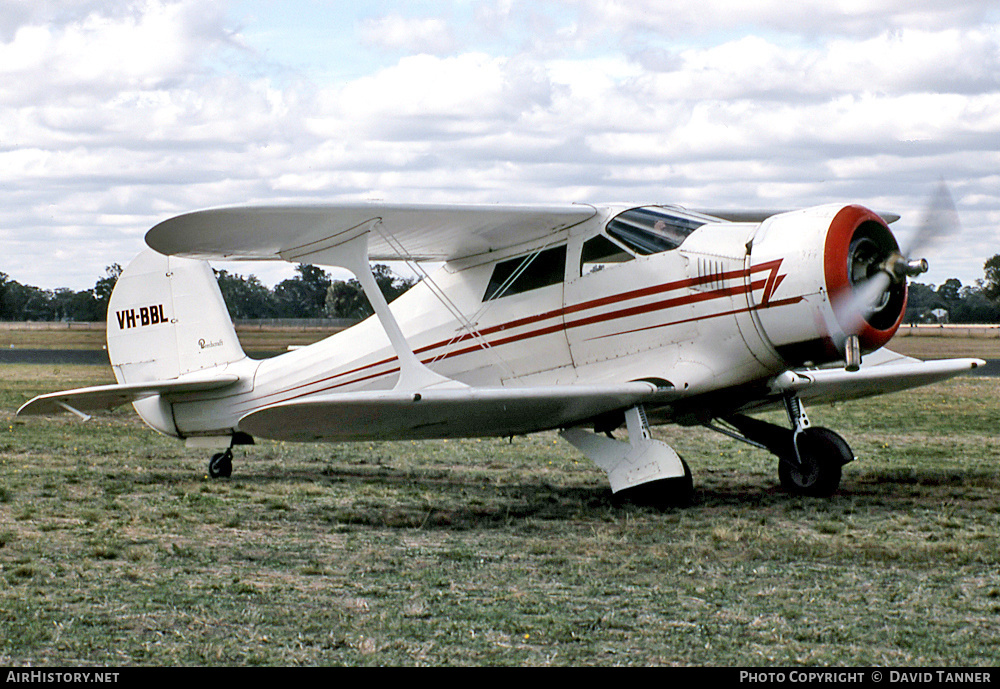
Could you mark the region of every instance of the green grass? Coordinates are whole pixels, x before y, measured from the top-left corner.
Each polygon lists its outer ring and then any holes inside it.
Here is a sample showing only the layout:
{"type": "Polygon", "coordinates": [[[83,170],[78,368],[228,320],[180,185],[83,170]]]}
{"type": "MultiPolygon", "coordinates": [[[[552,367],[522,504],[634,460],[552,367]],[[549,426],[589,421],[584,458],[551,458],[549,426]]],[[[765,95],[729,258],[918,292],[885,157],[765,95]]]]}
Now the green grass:
{"type": "Polygon", "coordinates": [[[841,492],[828,500],[789,497],[779,490],[771,456],[702,429],[667,427],[657,431],[691,463],[699,498],[692,508],[665,511],[613,505],[603,474],[552,433],[518,439],[312,445],[263,442],[238,454],[232,480],[208,480],[205,457],[149,430],[128,409],[81,424],[72,417],[16,420],[11,411],[37,392],[108,381],[109,373],[97,367],[7,366],[0,375],[0,662],[11,665],[787,665],[994,665],[1000,654],[1000,407],[995,379],[964,378],[898,395],[809,411],[812,422],[841,430],[860,458],[845,469],[841,492]]]}

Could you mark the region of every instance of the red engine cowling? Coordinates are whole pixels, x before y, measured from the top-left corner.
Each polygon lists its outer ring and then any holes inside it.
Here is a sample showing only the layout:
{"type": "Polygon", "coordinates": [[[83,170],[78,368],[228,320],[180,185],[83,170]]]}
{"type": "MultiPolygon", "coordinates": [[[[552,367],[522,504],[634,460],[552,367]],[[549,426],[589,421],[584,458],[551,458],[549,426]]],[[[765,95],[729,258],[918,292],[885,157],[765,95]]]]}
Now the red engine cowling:
{"type": "MultiPolygon", "coordinates": [[[[824,270],[827,290],[834,304],[849,300],[850,294],[860,282],[871,278],[888,257],[899,250],[898,244],[884,220],[872,211],[859,206],[846,206],[836,215],[830,225],[824,251],[825,259],[824,270]]],[[[905,311],[907,292],[905,280],[892,282],[877,303],[861,317],[847,320],[838,310],[838,324],[846,331],[854,329],[859,337],[862,351],[872,351],[885,345],[895,333],[901,322],[905,311]]]]}
{"type": "Polygon", "coordinates": [[[780,266],[774,279],[768,281],[769,289],[752,291],[750,306],[762,335],[789,367],[843,360],[843,343],[847,335],[858,334],[862,351],[869,352],[884,346],[899,328],[905,309],[907,291],[905,281],[892,281],[873,305],[869,304],[862,315],[853,318],[845,317],[843,308],[870,278],[880,271],[883,264],[899,247],[883,218],[860,205],[843,206],[824,206],[775,215],[761,223],[750,244],[750,273],[759,272],[761,266],[780,266]]]}

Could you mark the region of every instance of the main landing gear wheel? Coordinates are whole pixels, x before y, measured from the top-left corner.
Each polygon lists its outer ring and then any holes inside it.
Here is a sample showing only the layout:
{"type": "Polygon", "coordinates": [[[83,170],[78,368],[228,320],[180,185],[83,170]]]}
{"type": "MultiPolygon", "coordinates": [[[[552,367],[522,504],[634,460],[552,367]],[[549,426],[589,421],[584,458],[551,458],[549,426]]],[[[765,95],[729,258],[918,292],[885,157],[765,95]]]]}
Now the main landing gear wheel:
{"type": "Polygon", "coordinates": [[[231,448],[222,452],[214,454],[209,461],[209,474],[211,478],[227,478],[231,476],[232,472],[232,460],[233,456],[231,448]]]}
{"type": "Polygon", "coordinates": [[[628,504],[654,507],[660,509],[676,507],[688,507],[693,503],[694,493],[692,473],[686,461],[681,458],[685,474],[680,477],[659,479],[621,490],[613,494],[613,502],[619,506],[628,504]]]}
{"type": "Polygon", "coordinates": [[[779,458],[778,474],[782,488],[792,494],[814,497],[829,497],[838,489],[841,478],[843,465],[853,460],[853,453],[845,440],[833,431],[822,427],[812,427],[803,430],[798,437],[798,458],[793,450],[790,454],[779,458]]]}

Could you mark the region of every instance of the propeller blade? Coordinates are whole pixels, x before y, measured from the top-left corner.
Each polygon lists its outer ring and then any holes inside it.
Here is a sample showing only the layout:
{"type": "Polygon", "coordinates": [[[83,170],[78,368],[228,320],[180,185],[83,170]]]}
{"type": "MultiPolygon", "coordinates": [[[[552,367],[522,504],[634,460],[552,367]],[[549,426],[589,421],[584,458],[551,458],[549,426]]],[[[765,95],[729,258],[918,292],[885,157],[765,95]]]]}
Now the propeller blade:
{"type": "Polygon", "coordinates": [[[951,194],[946,184],[941,182],[935,192],[929,200],[926,206],[920,223],[907,239],[905,243],[900,242],[900,253],[907,258],[911,258],[914,251],[922,249],[933,243],[951,236],[958,232],[960,225],[957,211],[951,194]]]}
{"type": "Polygon", "coordinates": [[[858,338],[871,316],[887,306],[893,298],[890,293],[894,283],[899,284],[928,270],[927,260],[911,257],[913,252],[956,232],[959,227],[958,214],[947,185],[942,181],[928,202],[920,223],[904,242],[897,240],[898,251],[872,253],[872,248],[860,240],[856,247],[852,244],[849,270],[851,286],[839,295],[831,295],[832,319],[827,313],[823,316],[830,337],[839,352],[845,356],[845,370],[854,371],[860,369],[861,362],[858,338]]]}
{"type": "Polygon", "coordinates": [[[879,271],[855,283],[852,289],[834,300],[832,307],[843,333],[834,339],[840,349],[846,337],[858,334],[864,326],[866,319],[874,311],[894,280],[900,281],[927,271],[927,262],[922,259],[912,259],[912,252],[955,233],[959,227],[958,214],[950,192],[946,184],[942,181],[928,201],[919,225],[907,238],[905,242],[899,242],[900,250],[886,258],[879,271]]]}

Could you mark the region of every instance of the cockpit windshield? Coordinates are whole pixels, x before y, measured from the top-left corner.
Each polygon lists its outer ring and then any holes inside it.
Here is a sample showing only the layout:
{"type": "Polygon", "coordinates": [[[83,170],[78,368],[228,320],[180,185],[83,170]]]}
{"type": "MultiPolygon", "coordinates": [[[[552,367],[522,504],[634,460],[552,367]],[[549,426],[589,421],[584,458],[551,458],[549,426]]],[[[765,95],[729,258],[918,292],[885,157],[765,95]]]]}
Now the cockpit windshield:
{"type": "Polygon", "coordinates": [[[619,214],[607,224],[607,233],[617,239],[640,254],[647,255],[675,249],[695,230],[706,224],[707,220],[671,209],[653,206],[631,209],[619,214]]]}

